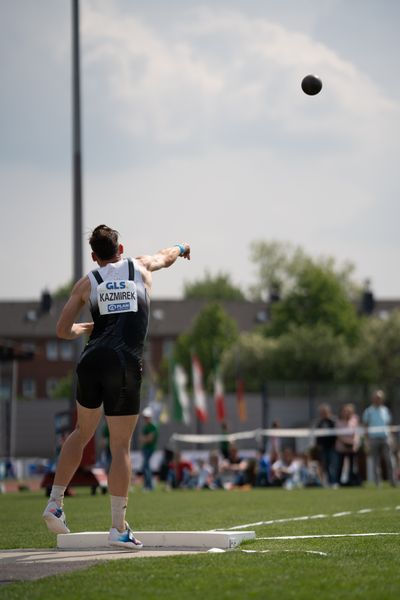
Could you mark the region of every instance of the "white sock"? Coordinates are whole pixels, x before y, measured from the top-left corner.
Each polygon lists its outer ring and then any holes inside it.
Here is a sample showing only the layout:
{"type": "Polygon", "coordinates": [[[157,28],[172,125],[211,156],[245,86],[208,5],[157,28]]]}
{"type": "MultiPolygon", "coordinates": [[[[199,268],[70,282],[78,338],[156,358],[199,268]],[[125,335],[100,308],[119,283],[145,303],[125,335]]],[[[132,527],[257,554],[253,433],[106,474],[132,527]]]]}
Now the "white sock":
{"type": "Polygon", "coordinates": [[[128,498],[124,497],[114,496],[110,495],[111,504],[112,522],[112,527],[117,529],[121,531],[125,530],[125,518],[127,506],[128,498]]]}
{"type": "Polygon", "coordinates": [[[52,488],[50,496],[50,501],[56,501],[59,506],[63,506],[64,494],[67,486],[61,486],[53,485],[52,488]]]}

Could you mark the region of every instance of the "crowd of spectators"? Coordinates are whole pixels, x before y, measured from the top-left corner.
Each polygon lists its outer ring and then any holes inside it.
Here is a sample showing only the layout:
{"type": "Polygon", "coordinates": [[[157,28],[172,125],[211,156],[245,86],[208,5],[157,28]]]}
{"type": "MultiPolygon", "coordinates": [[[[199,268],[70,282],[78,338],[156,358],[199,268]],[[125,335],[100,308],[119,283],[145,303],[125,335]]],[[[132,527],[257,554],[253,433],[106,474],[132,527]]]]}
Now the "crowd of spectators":
{"type": "MultiPolygon", "coordinates": [[[[380,485],[383,467],[384,474],[391,485],[396,486],[394,458],[391,436],[387,427],[390,423],[390,412],[384,404],[384,394],[379,390],[373,394],[371,405],[363,413],[361,419],[356,413],[354,405],[349,403],[342,406],[338,416],[333,415],[329,405],[324,404],[319,407],[319,418],[313,425],[315,429],[324,430],[323,435],[315,437],[314,444],[304,453],[295,452],[293,445],[287,444],[288,439],[277,436],[270,436],[266,441],[266,446],[259,449],[256,454],[243,456],[235,444],[224,440],[219,449],[210,451],[208,458],[192,461],[183,457],[180,451],[173,453],[167,450],[160,472],[160,478],[165,484],[167,490],[178,488],[201,489],[228,489],[258,487],[281,487],[288,489],[303,487],[319,487],[360,486],[365,478],[365,457],[368,452],[371,457],[375,484],[380,485]],[[380,427],[380,430],[367,431],[369,427],[380,427]]],[[[280,424],[276,421],[271,427],[279,430],[280,424]]]]}

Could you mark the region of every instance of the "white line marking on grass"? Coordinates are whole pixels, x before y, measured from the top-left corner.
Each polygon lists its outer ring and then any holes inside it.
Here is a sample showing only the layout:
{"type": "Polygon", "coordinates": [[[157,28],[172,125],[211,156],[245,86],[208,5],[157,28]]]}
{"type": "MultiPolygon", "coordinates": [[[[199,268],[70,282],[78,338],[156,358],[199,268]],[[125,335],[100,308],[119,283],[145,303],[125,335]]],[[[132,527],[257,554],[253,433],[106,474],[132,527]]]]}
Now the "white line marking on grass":
{"type": "Polygon", "coordinates": [[[277,540],[292,540],[303,539],[326,538],[330,538],[353,537],[363,537],[384,536],[388,536],[392,535],[396,536],[400,535],[400,532],[376,532],[372,533],[334,534],[307,535],[286,536],[264,537],[257,537],[256,540],[270,540],[268,541],[277,540]]]}
{"type": "Polygon", "coordinates": [[[271,551],[269,550],[256,550],[246,549],[242,549],[241,552],[248,553],[268,553],[271,551]]]}
{"type": "Polygon", "coordinates": [[[209,531],[230,531],[246,529],[251,527],[267,525],[272,525],[300,521],[329,518],[335,518],[357,514],[364,514],[382,510],[400,510],[400,505],[395,507],[388,507],[380,509],[365,508],[354,511],[345,511],[332,514],[320,514],[286,518],[276,519],[256,522],[218,529],[214,529],[209,531]]]}
{"type": "MultiPolygon", "coordinates": [[[[313,554],[323,556],[328,556],[328,553],[324,552],[308,550],[292,550],[284,549],[286,550],[281,550],[281,552],[303,552],[307,554],[313,554]]],[[[241,552],[250,554],[259,553],[269,553],[272,551],[268,550],[257,550],[245,549],[241,549],[241,552]]]]}

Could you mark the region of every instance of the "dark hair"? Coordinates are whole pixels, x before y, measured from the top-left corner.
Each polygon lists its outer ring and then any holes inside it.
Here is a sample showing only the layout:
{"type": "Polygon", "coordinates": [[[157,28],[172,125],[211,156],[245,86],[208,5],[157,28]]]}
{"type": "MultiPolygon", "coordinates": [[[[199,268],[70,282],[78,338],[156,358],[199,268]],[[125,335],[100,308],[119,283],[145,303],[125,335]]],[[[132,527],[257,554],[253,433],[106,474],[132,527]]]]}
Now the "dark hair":
{"type": "Polygon", "coordinates": [[[89,239],[89,243],[96,256],[102,260],[107,260],[113,258],[118,252],[118,238],[119,234],[116,230],[112,229],[104,224],[101,224],[93,230],[89,239]]]}

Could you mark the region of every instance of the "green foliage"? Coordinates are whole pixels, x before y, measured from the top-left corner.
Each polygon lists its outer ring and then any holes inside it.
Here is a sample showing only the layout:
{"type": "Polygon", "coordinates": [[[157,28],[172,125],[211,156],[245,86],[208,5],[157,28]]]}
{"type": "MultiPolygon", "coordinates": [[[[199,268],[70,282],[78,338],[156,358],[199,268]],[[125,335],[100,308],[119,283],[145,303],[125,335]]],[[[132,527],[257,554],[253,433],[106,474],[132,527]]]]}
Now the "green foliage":
{"type": "Polygon", "coordinates": [[[274,377],[275,373],[274,368],[274,359],[277,346],[279,341],[272,338],[266,338],[257,333],[244,333],[238,338],[237,343],[232,346],[224,353],[223,358],[222,365],[224,376],[229,390],[234,389],[236,378],[239,376],[244,378],[245,382],[245,387],[247,392],[259,392],[263,384],[268,380],[274,377]]]}
{"type": "Polygon", "coordinates": [[[213,276],[207,271],[206,271],[203,279],[192,282],[185,283],[184,290],[184,296],[187,300],[191,298],[204,299],[211,301],[234,300],[244,300],[245,298],[243,293],[240,287],[234,285],[231,280],[231,276],[227,273],[220,273],[214,276],[213,276]]]}
{"type": "Polygon", "coordinates": [[[368,318],[363,319],[359,342],[350,355],[348,367],[348,379],[368,383],[378,383],[384,386],[389,387],[399,383],[400,377],[400,310],[391,313],[388,319],[368,318]]]}
{"type": "Polygon", "coordinates": [[[251,287],[251,297],[256,300],[268,300],[271,291],[279,289],[283,298],[296,287],[299,276],[309,265],[319,266],[323,270],[334,274],[348,298],[356,298],[360,293],[360,286],[353,281],[354,266],[349,261],[340,266],[336,265],[335,259],[331,257],[322,257],[315,259],[307,255],[303,249],[288,242],[274,241],[263,241],[259,240],[253,242],[250,247],[250,259],[256,267],[257,283],[251,287]]]}
{"type": "Polygon", "coordinates": [[[228,349],[236,340],[238,336],[238,332],[236,323],[224,310],[218,303],[211,303],[203,308],[197,317],[191,329],[187,332],[181,335],[177,340],[174,351],[174,359],[183,366],[187,372],[191,372],[191,353],[195,352],[198,356],[203,366],[205,382],[207,382],[213,370],[216,360],[218,360],[224,351],[228,349]]]}
{"type": "Polygon", "coordinates": [[[334,335],[342,335],[350,342],[355,342],[359,329],[359,322],[354,305],[349,299],[342,283],[331,269],[307,261],[302,266],[297,275],[296,281],[292,289],[283,299],[272,306],[272,322],[267,328],[267,334],[278,336],[289,331],[292,325],[312,327],[318,325],[324,325],[332,330],[334,335]]]}
{"type": "Polygon", "coordinates": [[[74,284],[72,280],[56,289],[52,294],[52,298],[60,300],[64,300],[68,299],[72,291],[73,286],[74,284]]]}
{"type": "Polygon", "coordinates": [[[238,371],[246,381],[246,391],[259,391],[266,381],[341,381],[345,372],[349,354],[349,349],[343,336],[336,336],[328,326],[321,324],[313,326],[304,326],[292,325],[287,332],[276,338],[265,338],[258,333],[246,334],[241,335],[237,343],[224,354],[223,366],[226,379],[231,387],[238,371]]]}
{"type": "Polygon", "coordinates": [[[319,382],[340,380],[346,368],[349,352],[346,342],[343,336],[336,335],[330,327],[318,322],[315,326],[299,325],[294,325],[285,333],[279,337],[274,356],[274,375],[277,380],[319,382]]]}
{"type": "Polygon", "coordinates": [[[274,289],[278,289],[284,294],[292,287],[299,269],[308,259],[304,252],[301,248],[288,243],[276,241],[270,241],[270,242],[258,240],[251,243],[250,248],[250,261],[255,264],[257,269],[257,284],[251,287],[251,295],[254,300],[268,300],[270,292],[274,289]]]}
{"type": "Polygon", "coordinates": [[[72,397],[73,375],[71,371],[69,374],[62,378],[58,381],[57,385],[52,393],[52,398],[59,399],[68,399],[72,397]]]}

